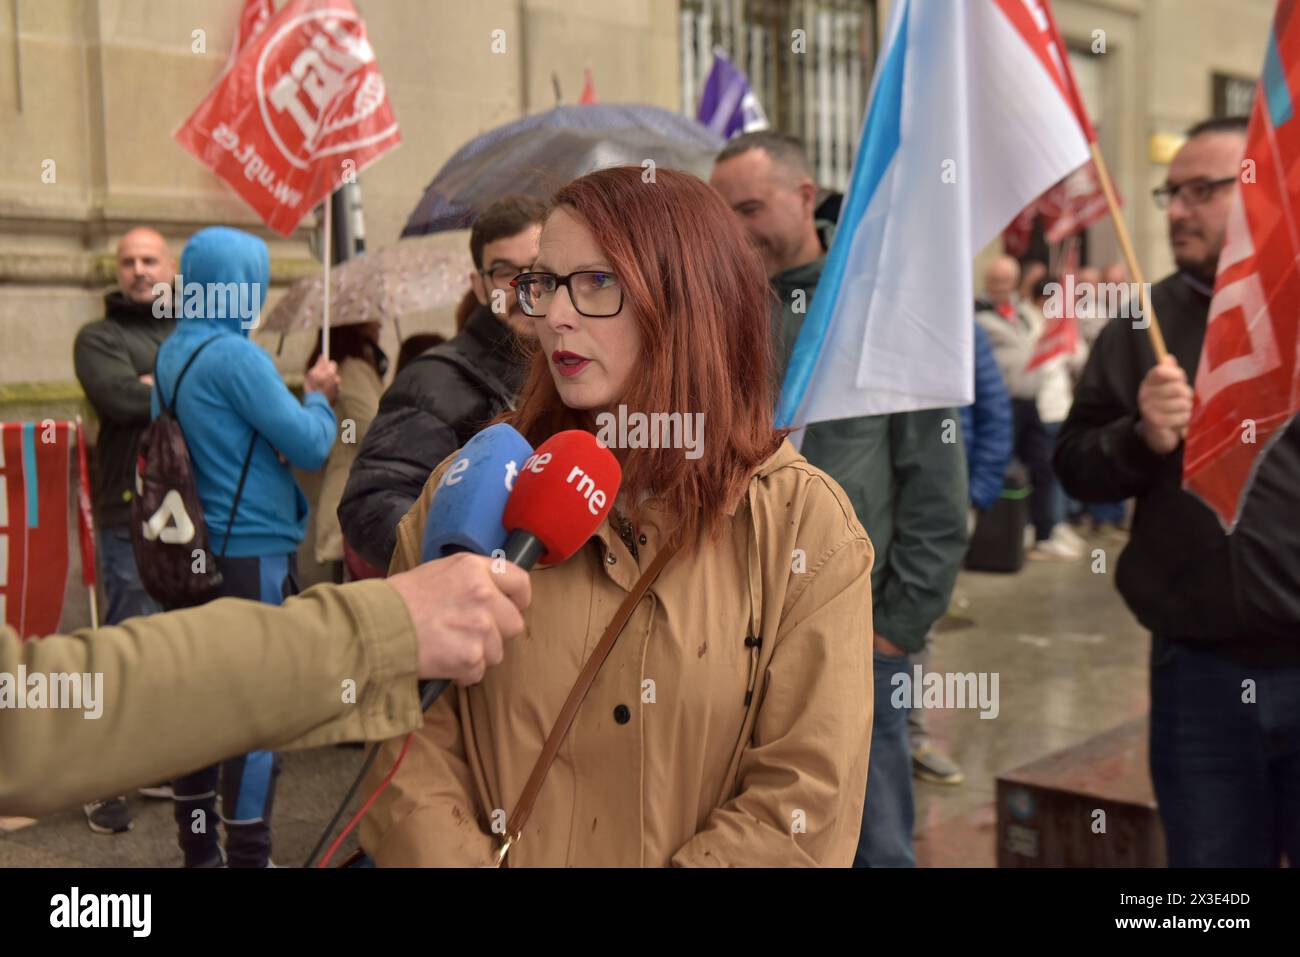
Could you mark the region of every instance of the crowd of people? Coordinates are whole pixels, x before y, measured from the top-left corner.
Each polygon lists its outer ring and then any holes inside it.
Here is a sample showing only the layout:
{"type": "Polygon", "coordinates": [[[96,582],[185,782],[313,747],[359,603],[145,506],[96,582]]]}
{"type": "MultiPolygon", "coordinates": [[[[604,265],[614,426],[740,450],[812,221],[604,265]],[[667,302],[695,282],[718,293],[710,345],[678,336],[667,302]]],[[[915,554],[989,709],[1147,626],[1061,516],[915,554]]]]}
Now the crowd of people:
{"type": "MultiPolygon", "coordinates": [[[[600,170],[569,183],[547,202],[509,195],[481,210],[468,239],[474,267],[463,325],[451,340],[407,343],[391,384],[375,323],[335,330],[330,358],[314,352],[297,399],[243,323],[188,305],[174,321],[155,317],[155,289],[170,282],[176,263],[158,232],[134,228],[117,244],[118,288],[76,341],[76,371],[100,420],[95,496],[109,625],[160,611],[135,572],[130,521],[136,441],[165,404],[182,426],[224,581],[220,593],[277,606],[298,592],[297,555],[311,512],[291,469],[325,470],[315,514],[317,559],[338,563],[339,580],[406,574],[420,565],[423,526],[448,457],[491,421],[510,422],[533,446],[566,427],[594,431],[594,414],[613,407],[704,412],[710,436],[698,461],[669,448],[616,449],[624,478],[610,518],[570,561],[534,574],[524,636],[486,655],[481,676],[436,701],[409,740],[389,740],[371,774],[371,789],[403,762],[361,824],[361,845],[378,864],[487,864],[503,854],[497,816],[512,810],[595,639],[662,552],[668,557],[602,668],[534,805],[537,827],[509,837],[513,863],[528,865],[914,865],[912,778],[959,785],[963,771],[928,738],[923,712],[893,705],[894,677],[926,663],[933,629],[946,610],[975,519],[997,504],[1011,460],[1030,476],[1032,559],[1079,560],[1085,533],[1132,538],[1118,572],[1121,594],[1152,633],[1152,765],[1172,863],[1272,864],[1300,858],[1300,662],[1289,657],[1300,622],[1296,532],[1276,528],[1299,504],[1285,469],[1300,445],[1294,425],[1259,475],[1262,488],[1231,539],[1177,483],[1195,368],[1227,216],[1227,191],[1206,186],[1232,174],[1244,143],[1243,124],[1216,120],[1192,129],[1164,187],[1177,272],[1152,289],[1175,360],[1156,363],[1142,334],[1124,317],[1082,314],[1078,348],[1029,368],[1044,328],[1049,278],[1040,264],[993,259],[975,305],[975,404],[812,424],[797,452],[772,425],[773,396],[819,281],[835,223],[820,219],[814,171],[798,139],[771,131],[740,135],[718,154],[708,182],[666,169],[648,186],[637,167],[600,170]],[[1246,710],[1223,700],[1245,670],[1271,694],[1269,706],[1246,710]],[[961,419],[963,441],[944,440],[948,423],[961,419]],[[355,426],[353,442],[338,440],[344,420],[355,426]]],[[[186,867],[269,866],[278,756],[255,749],[192,769],[145,793],[171,796],[186,867]]],[[[189,239],[179,264],[188,282],[268,285],[267,246],[242,231],[212,226],[189,239]]],[[[108,797],[85,806],[92,830],[121,833],[131,825],[125,797],[108,797]]],[[[1114,266],[1077,272],[1077,283],[1126,281],[1114,266]]]]}

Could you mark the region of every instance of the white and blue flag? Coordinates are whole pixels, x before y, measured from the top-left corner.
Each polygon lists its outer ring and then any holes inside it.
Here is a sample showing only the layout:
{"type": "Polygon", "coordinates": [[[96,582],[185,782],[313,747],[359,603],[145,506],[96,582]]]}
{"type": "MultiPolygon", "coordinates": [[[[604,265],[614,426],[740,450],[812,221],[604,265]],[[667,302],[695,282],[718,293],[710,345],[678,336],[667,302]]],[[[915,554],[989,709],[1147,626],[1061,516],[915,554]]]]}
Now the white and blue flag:
{"type": "Polygon", "coordinates": [[[974,0],[970,2],[895,0],[871,89],[862,134],[836,234],[785,374],[776,424],[800,427],[819,421],[969,404],[973,399],[972,259],[1032,200],[1089,158],[1089,145],[1068,95],[1053,30],[1039,0],[974,0]]]}

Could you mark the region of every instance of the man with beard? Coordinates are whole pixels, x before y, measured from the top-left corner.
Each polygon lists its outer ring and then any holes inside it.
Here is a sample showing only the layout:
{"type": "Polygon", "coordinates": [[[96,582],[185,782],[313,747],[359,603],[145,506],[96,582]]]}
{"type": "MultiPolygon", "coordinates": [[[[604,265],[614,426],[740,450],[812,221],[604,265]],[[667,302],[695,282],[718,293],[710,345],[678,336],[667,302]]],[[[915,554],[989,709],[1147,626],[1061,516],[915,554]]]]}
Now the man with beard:
{"type": "MultiPolygon", "coordinates": [[[[115,625],[130,618],[162,610],[143,588],[136,566],[130,533],[136,447],[140,436],[150,421],[150,395],[157,348],[176,326],[171,316],[155,316],[156,289],[172,283],[176,265],[163,237],[152,228],[138,227],[122,236],[116,250],[117,289],[105,296],[105,318],[82,326],[74,342],[74,365],[78,379],[100,422],[95,454],[94,493],[100,562],[107,604],[104,624],[115,625]]],[[[124,795],[87,804],[84,808],[91,831],[103,834],[122,833],[133,827],[124,795]]],[[[169,787],[142,788],[147,796],[170,797],[169,787]]]]}
{"type": "Polygon", "coordinates": [[[1055,468],[1069,494],[1091,503],[1137,498],[1130,541],[1118,564],[1117,588],[1141,623],[1152,632],[1150,691],[1150,763],[1171,866],[1278,866],[1284,854],[1293,866],[1300,861],[1300,534],[1300,419],[1292,421],[1260,464],[1234,533],[1227,536],[1209,508],[1181,487],[1183,444],[1194,403],[1187,373],[1199,364],[1217,268],[1245,144],[1246,120],[1222,118],[1193,126],[1154,198],[1168,212],[1169,236],[1178,271],[1152,287],[1150,297],[1170,354],[1156,363],[1144,323],[1117,317],[1099,334],[1055,450],[1055,468]]]}
{"type": "MultiPolygon", "coordinates": [[[[946,610],[967,542],[967,472],[963,444],[944,440],[945,430],[960,418],[954,408],[868,416],[815,423],[806,429],[801,451],[811,464],[822,469],[843,487],[876,551],[872,572],[874,692],[875,708],[863,820],[854,867],[914,867],[912,761],[907,728],[907,709],[894,705],[895,675],[912,673],[908,655],[923,652],[931,626],[946,610]]],[[[739,218],[763,260],[774,292],[772,325],[780,375],[784,372],[827,259],[815,217],[816,189],[809,160],[799,139],[765,130],[736,137],[717,155],[710,182],[739,218]]],[[[959,769],[950,760],[943,762],[940,774],[952,781],[959,769]]]]}

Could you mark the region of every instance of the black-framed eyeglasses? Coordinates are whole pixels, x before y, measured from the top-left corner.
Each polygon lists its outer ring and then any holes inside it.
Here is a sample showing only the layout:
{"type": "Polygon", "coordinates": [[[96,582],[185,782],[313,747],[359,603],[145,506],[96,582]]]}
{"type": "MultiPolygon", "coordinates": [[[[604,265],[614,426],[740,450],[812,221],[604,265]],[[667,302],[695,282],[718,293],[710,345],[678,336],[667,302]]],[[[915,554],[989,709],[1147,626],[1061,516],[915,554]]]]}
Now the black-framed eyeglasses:
{"type": "Polygon", "coordinates": [[[521,267],[506,263],[496,265],[492,269],[478,271],[492,287],[504,290],[511,285],[511,280],[524,271],[526,267],[521,267]]]}
{"type": "Polygon", "coordinates": [[[591,318],[605,318],[617,315],[623,307],[623,290],[613,273],[603,270],[573,272],[563,276],[546,272],[526,272],[515,277],[511,282],[516,291],[521,310],[529,317],[540,318],[545,316],[560,287],[567,287],[574,309],[581,315],[591,318]]]}
{"type": "Polygon", "coordinates": [[[1167,209],[1176,196],[1180,196],[1187,206],[1199,206],[1208,201],[1219,188],[1236,181],[1237,177],[1234,175],[1212,180],[1204,179],[1196,179],[1180,184],[1166,184],[1153,190],[1152,195],[1158,209],[1167,209]]]}

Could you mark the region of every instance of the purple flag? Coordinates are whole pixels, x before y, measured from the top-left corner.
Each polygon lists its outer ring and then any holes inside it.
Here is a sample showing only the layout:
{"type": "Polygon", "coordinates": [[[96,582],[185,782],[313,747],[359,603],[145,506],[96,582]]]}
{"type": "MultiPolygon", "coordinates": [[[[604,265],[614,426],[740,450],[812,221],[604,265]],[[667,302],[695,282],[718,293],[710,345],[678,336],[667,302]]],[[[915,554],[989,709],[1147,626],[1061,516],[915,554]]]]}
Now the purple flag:
{"type": "Polygon", "coordinates": [[[714,47],[714,65],[706,81],[696,118],[714,132],[728,139],[740,133],[768,128],[767,119],[744,73],[733,64],[720,47],[714,47]]]}

